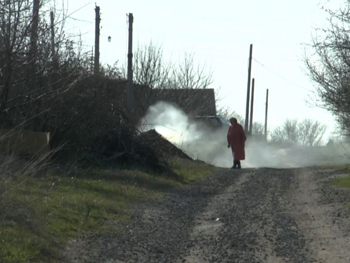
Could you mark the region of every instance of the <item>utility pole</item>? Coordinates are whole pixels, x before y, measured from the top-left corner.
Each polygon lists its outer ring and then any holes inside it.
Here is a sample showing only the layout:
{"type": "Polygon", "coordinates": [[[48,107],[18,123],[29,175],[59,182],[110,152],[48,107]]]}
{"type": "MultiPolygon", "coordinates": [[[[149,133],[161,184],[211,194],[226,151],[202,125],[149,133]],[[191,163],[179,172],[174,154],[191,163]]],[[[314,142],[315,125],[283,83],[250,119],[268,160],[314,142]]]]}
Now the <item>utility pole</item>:
{"type": "Polygon", "coordinates": [[[245,126],[245,132],[249,133],[248,132],[249,116],[249,110],[250,92],[251,76],[252,60],[253,44],[251,44],[250,47],[249,61],[248,72],[248,76],[247,93],[246,109],[245,126]]]}
{"type": "Polygon", "coordinates": [[[134,98],[133,79],[133,74],[132,61],[133,55],[132,51],[133,31],[133,26],[134,18],[132,13],[129,13],[128,18],[129,16],[129,33],[128,52],[128,70],[127,75],[128,81],[127,100],[127,108],[129,112],[132,112],[134,108],[134,98]]]}
{"type": "MultiPolygon", "coordinates": [[[[37,53],[37,46],[38,30],[39,16],[40,0],[34,0],[33,3],[33,13],[32,24],[30,41],[31,43],[31,48],[30,52],[31,58],[31,62],[32,62],[34,66],[35,64],[37,53]]],[[[35,72],[35,67],[33,67],[32,68],[35,72]]]]}
{"type": "Polygon", "coordinates": [[[266,101],[265,116],[265,139],[267,142],[267,125],[268,109],[268,103],[269,91],[267,88],[266,93],[266,101]]]}
{"type": "Polygon", "coordinates": [[[254,94],[255,84],[255,80],[253,77],[252,82],[252,88],[251,103],[250,119],[250,127],[249,131],[250,135],[252,135],[253,121],[253,117],[254,101],[254,94]]]}
{"type": "Polygon", "coordinates": [[[92,46],[91,51],[90,66],[91,74],[94,70],[94,46],[92,46]]]}
{"type": "Polygon", "coordinates": [[[56,54],[55,47],[55,39],[54,22],[54,14],[52,10],[50,13],[50,18],[51,38],[51,49],[53,62],[54,70],[58,71],[58,63],[57,59],[58,59],[56,54]]]}
{"type": "Polygon", "coordinates": [[[55,50],[55,40],[54,21],[54,14],[52,10],[50,13],[50,21],[51,39],[51,46],[52,58],[53,70],[51,78],[51,84],[49,87],[49,91],[56,90],[57,83],[59,78],[58,75],[58,67],[59,69],[58,57],[55,50]]]}
{"type": "Polygon", "coordinates": [[[50,13],[50,20],[51,36],[51,46],[52,56],[54,59],[55,55],[55,41],[54,24],[54,14],[52,10],[50,13]]]}
{"type": "Polygon", "coordinates": [[[100,41],[100,7],[98,6],[96,6],[95,11],[95,50],[95,54],[94,69],[94,73],[96,76],[99,72],[99,68],[100,48],[99,49],[100,41]]]}

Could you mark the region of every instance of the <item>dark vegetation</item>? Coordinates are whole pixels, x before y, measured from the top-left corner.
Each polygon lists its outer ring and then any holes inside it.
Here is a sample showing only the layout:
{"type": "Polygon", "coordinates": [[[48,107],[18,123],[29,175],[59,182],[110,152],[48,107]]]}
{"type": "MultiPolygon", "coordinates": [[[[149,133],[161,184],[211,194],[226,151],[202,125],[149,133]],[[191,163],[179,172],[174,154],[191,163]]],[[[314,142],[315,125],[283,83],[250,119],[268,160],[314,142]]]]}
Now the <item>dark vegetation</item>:
{"type": "Polygon", "coordinates": [[[47,1],[14,0],[0,2],[0,119],[0,128],[50,132],[50,144],[53,149],[61,147],[55,159],[72,160],[85,165],[96,165],[98,161],[147,165],[157,169],[165,169],[162,157],[151,146],[137,128],[137,124],[155,98],[149,91],[155,88],[161,89],[180,88],[194,89],[207,88],[212,81],[210,75],[205,75],[205,67],[194,69],[193,56],[187,56],[177,71],[163,62],[161,50],[153,46],[139,48],[135,53],[135,88],[141,95],[135,98],[137,104],[133,112],[126,111],[126,81],[121,68],[99,65],[99,74],[94,74],[91,63],[91,54],[83,52],[79,45],[66,37],[64,29],[64,14],[54,20],[54,25],[49,21],[50,15],[43,7],[47,1]]]}
{"type": "MultiPolygon", "coordinates": [[[[164,82],[172,85],[156,85],[156,74],[147,79],[143,72],[143,78],[135,77],[135,89],[142,90],[139,100],[143,102],[131,112],[126,111],[126,80],[121,68],[99,65],[99,73],[95,75],[90,54],[83,52],[81,46],[67,37],[64,30],[65,15],[54,14],[54,25],[50,21],[50,13],[43,7],[48,1],[13,0],[7,1],[0,0],[0,129],[24,130],[50,133],[51,158],[44,161],[26,156],[0,154],[0,262],[60,262],[60,253],[67,241],[87,233],[99,233],[117,230],[116,223],[130,218],[129,208],[133,203],[160,198],[163,192],[178,188],[213,172],[213,167],[194,161],[154,131],[143,133],[138,128],[138,122],[154,99],[148,92],[153,89],[166,89],[185,88],[194,89],[207,88],[212,78],[205,74],[204,68],[194,68],[192,55],[186,58],[183,66],[165,77],[164,82]],[[38,170],[45,170],[39,175],[38,170]]],[[[135,67],[149,72],[156,64],[146,63],[148,57],[143,56],[141,48],[136,53],[135,67]]]]}

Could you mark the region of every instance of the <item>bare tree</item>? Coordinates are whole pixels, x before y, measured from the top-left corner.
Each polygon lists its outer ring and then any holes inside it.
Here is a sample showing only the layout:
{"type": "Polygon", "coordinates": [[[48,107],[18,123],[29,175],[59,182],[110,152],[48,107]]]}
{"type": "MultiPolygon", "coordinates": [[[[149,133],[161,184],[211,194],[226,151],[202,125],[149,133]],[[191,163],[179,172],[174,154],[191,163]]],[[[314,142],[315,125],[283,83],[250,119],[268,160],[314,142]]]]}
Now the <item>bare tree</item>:
{"type": "Polygon", "coordinates": [[[228,120],[232,117],[236,118],[238,122],[238,123],[243,124],[244,122],[244,118],[239,114],[234,111],[230,110],[226,107],[222,107],[218,109],[217,114],[228,120]]]}
{"type": "Polygon", "coordinates": [[[51,37],[51,27],[47,20],[49,13],[41,8],[44,1],[13,0],[15,1],[0,1],[0,115],[0,122],[3,127],[14,127],[25,122],[28,129],[35,130],[48,130],[49,110],[59,95],[65,92],[74,85],[79,78],[88,71],[86,58],[72,40],[67,39],[62,31],[55,35],[56,57],[59,64],[54,68],[51,37]]]}
{"type": "Polygon", "coordinates": [[[254,136],[263,138],[265,137],[264,133],[265,129],[264,131],[264,125],[258,122],[254,122],[253,125],[252,129],[252,133],[254,136]]]}
{"type": "Polygon", "coordinates": [[[31,20],[31,15],[30,13],[32,8],[30,4],[23,0],[19,0],[15,1],[0,1],[0,28],[1,26],[0,35],[0,66],[1,70],[0,77],[0,96],[1,100],[0,109],[2,111],[6,109],[12,86],[13,88],[17,73],[23,74],[23,72],[20,68],[26,63],[28,59],[22,52],[29,49],[29,40],[28,38],[30,30],[31,20]]]}
{"type": "Polygon", "coordinates": [[[182,61],[176,64],[170,61],[165,61],[163,54],[163,50],[161,46],[157,46],[151,42],[149,43],[151,44],[142,46],[139,45],[134,54],[134,79],[136,84],[145,85],[151,88],[164,89],[204,89],[209,87],[213,83],[212,72],[208,71],[206,65],[196,65],[194,58],[194,54],[185,54],[182,61]]]}
{"type": "Polygon", "coordinates": [[[321,145],[323,136],[326,130],[326,125],[319,123],[321,122],[310,120],[311,119],[306,119],[299,123],[299,131],[300,141],[302,145],[309,146],[317,146],[321,145]]]}
{"type": "Polygon", "coordinates": [[[171,81],[171,77],[173,66],[171,62],[165,62],[163,55],[163,51],[161,47],[155,45],[151,42],[148,46],[138,46],[138,47],[134,55],[134,82],[141,85],[145,85],[151,88],[168,88],[171,81]]]}
{"type": "Polygon", "coordinates": [[[194,55],[185,55],[182,61],[175,63],[166,61],[163,56],[163,51],[161,47],[155,45],[151,42],[149,45],[139,46],[134,55],[134,76],[138,96],[137,99],[139,109],[143,112],[151,105],[159,101],[163,101],[177,105],[179,107],[187,113],[196,116],[212,116],[216,115],[216,105],[215,92],[208,88],[212,81],[212,74],[207,70],[206,66],[200,66],[194,63],[194,55]]]}
{"type": "Polygon", "coordinates": [[[298,143],[300,136],[298,129],[298,121],[296,120],[291,120],[287,119],[283,125],[283,130],[285,131],[286,135],[287,141],[295,144],[298,143]]]}
{"type": "Polygon", "coordinates": [[[326,126],[317,121],[309,120],[311,119],[306,119],[300,122],[296,120],[291,120],[287,119],[282,125],[274,130],[271,134],[271,142],[293,145],[313,146],[317,146],[321,145],[324,134],[326,130],[326,126]]]}
{"type": "Polygon", "coordinates": [[[276,128],[275,128],[271,134],[271,142],[279,144],[284,143],[287,141],[286,136],[286,135],[283,130],[282,127],[278,127],[276,128]]]}
{"type": "Polygon", "coordinates": [[[283,125],[275,129],[271,134],[271,141],[274,142],[278,143],[297,144],[299,141],[299,137],[300,137],[298,128],[298,124],[297,120],[291,120],[287,119],[283,124],[283,125]]]}
{"type": "Polygon", "coordinates": [[[341,129],[343,130],[345,134],[350,135],[350,57],[350,1],[348,0],[345,3],[345,7],[336,11],[326,10],[329,17],[329,28],[317,29],[311,45],[311,52],[305,55],[305,64],[307,68],[308,74],[311,79],[316,85],[317,90],[316,93],[318,95],[316,103],[320,106],[332,112],[336,117],[341,129]]]}
{"type": "Polygon", "coordinates": [[[173,76],[175,84],[177,88],[186,89],[204,89],[209,87],[213,82],[212,73],[207,71],[207,69],[205,65],[200,66],[195,64],[194,59],[194,54],[185,54],[183,62],[179,64],[178,70],[174,71],[174,76],[173,76]]]}

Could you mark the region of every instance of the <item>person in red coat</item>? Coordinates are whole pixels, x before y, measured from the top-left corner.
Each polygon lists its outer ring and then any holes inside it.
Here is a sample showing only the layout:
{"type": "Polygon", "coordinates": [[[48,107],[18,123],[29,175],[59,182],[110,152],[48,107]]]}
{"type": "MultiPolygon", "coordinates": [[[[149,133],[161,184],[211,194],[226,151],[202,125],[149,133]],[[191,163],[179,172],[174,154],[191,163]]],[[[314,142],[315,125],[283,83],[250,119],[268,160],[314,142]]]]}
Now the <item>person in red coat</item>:
{"type": "Polygon", "coordinates": [[[228,148],[232,147],[231,148],[233,157],[233,165],[232,169],[237,169],[235,168],[241,169],[241,160],[245,160],[245,142],[247,138],[244,131],[242,126],[241,125],[237,123],[237,119],[235,118],[231,118],[230,121],[231,125],[228,130],[227,137],[228,148]]]}

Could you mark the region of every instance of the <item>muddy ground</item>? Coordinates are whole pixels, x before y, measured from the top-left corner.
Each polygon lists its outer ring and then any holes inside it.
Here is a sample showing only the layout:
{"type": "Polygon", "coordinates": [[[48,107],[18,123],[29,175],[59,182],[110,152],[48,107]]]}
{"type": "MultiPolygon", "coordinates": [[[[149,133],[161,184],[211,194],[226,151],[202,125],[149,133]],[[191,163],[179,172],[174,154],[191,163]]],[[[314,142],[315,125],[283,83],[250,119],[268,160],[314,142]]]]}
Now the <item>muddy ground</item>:
{"type": "Polygon", "coordinates": [[[189,188],[169,194],[164,201],[141,205],[136,208],[131,222],[123,226],[120,234],[111,233],[107,236],[93,237],[72,241],[66,249],[64,262],[100,262],[105,263],[128,262],[294,262],[350,262],[350,214],[347,204],[350,200],[350,194],[345,190],[333,187],[328,183],[332,178],[346,176],[332,169],[316,168],[288,169],[265,169],[224,170],[189,188]]]}

